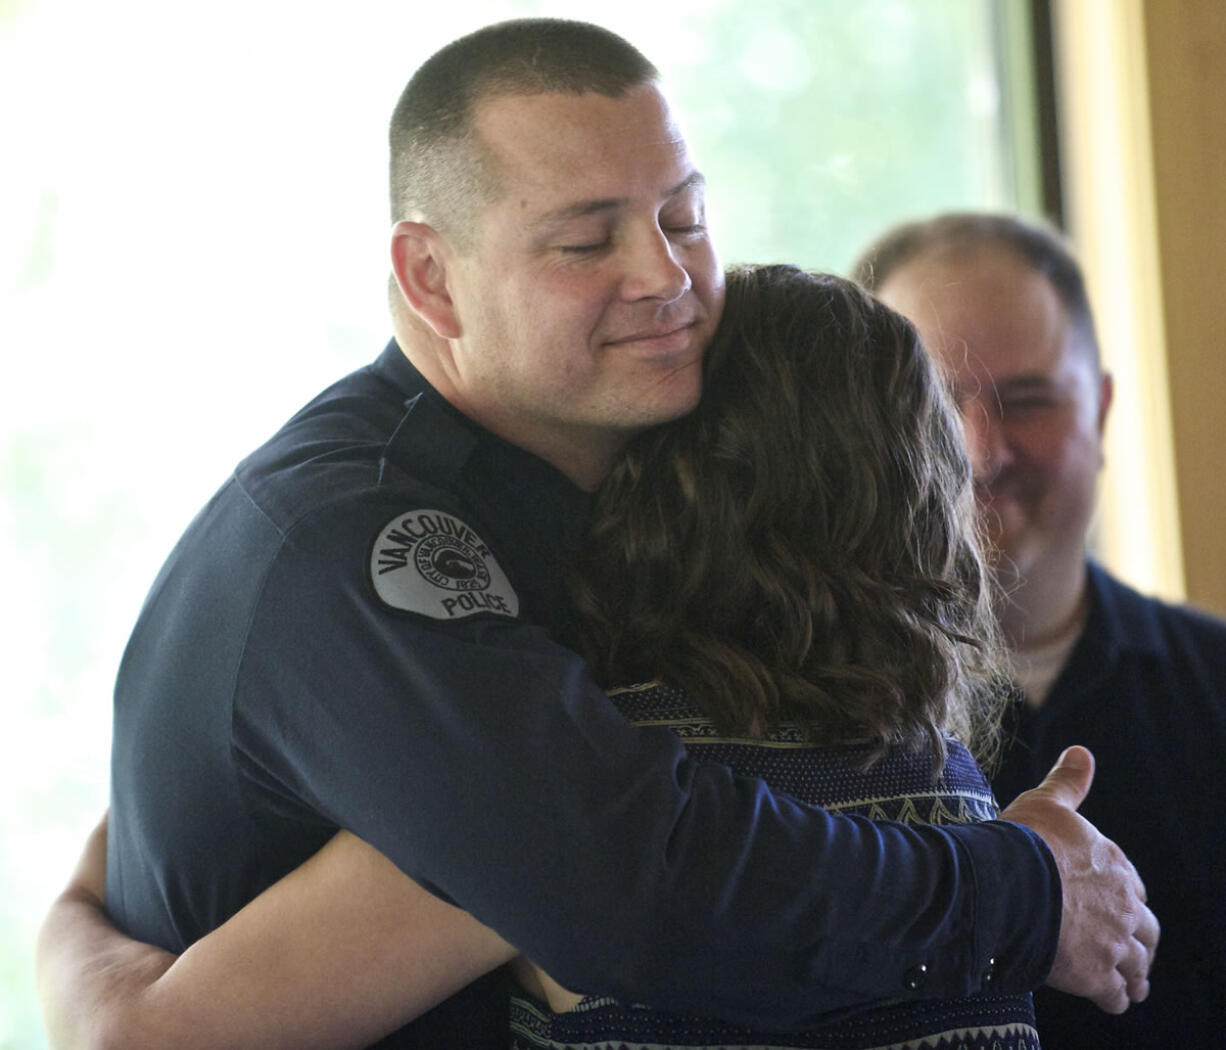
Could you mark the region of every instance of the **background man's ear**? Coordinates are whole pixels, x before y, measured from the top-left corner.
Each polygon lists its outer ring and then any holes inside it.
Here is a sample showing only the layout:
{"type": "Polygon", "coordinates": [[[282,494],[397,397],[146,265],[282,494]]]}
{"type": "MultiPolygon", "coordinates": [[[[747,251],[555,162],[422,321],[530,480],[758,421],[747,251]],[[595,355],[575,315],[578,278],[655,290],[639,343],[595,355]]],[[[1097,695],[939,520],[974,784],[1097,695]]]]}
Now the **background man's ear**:
{"type": "Polygon", "coordinates": [[[446,284],[446,268],[447,246],[434,228],[425,223],[400,221],[392,229],[391,251],[393,272],[402,295],[411,310],[442,339],[457,338],[461,332],[461,325],[446,284]]]}
{"type": "Polygon", "coordinates": [[[1103,371],[1100,380],[1099,404],[1097,424],[1100,438],[1104,431],[1107,416],[1113,401],[1113,375],[1109,372],[1103,371]]]}
{"type": "Polygon", "coordinates": [[[1100,379],[1099,402],[1097,418],[1096,422],[1099,448],[1098,455],[1100,470],[1105,464],[1105,446],[1104,439],[1106,421],[1113,401],[1114,387],[1112,373],[1103,370],[1100,379]]]}

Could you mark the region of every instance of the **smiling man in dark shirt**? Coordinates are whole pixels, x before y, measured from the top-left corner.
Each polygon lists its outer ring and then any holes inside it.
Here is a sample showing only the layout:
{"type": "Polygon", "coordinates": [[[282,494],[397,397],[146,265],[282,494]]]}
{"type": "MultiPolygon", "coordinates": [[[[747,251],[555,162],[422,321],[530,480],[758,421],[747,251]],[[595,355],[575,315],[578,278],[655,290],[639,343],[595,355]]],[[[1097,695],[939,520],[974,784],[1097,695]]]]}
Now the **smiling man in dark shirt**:
{"type": "Polygon", "coordinates": [[[856,276],[888,304],[911,318],[952,379],[971,456],[984,529],[998,549],[999,614],[1022,697],[1013,709],[1004,760],[992,783],[1002,804],[1012,800],[1071,742],[1088,746],[1097,759],[1096,785],[1080,811],[1124,848],[1146,882],[1151,905],[1162,918],[1163,936],[1148,1000],[1120,1016],[1109,1016],[1076,998],[1048,989],[1036,991],[1035,1008],[1044,1048],[1214,1046],[1226,1030],[1226,999],[1219,986],[1226,967],[1226,907],[1218,886],[1226,865],[1226,839],[1219,828],[1218,805],[1226,753],[1226,624],[1203,613],[1145,598],[1086,557],[1085,545],[1103,459],[1102,438],[1113,395],[1112,377],[1101,368],[1095,328],[1079,265],[1056,232],[1006,215],[951,214],[891,230],[863,255],[856,276]]]}

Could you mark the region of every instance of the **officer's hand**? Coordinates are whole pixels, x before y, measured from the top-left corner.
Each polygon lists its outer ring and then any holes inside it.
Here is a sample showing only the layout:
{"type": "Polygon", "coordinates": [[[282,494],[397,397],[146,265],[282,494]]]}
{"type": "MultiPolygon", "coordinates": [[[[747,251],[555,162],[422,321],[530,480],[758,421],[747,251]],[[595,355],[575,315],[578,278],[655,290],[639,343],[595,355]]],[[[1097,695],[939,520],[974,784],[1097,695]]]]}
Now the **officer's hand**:
{"type": "Polygon", "coordinates": [[[1067,748],[1040,786],[1022,794],[1001,813],[1002,818],[1026,825],[1039,834],[1053,854],[1062,880],[1063,898],[1062,920],[1056,957],[1046,983],[1056,989],[1093,1000],[1102,1010],[1117,1014],[1149,995],[1148,975],[1159,936],[1159,923],[1146,905],[1146,891],[1136,871],[1122,851],[1075,811],[1088,794],[1094,771],[1094,759],[1084,747],[1067,748]]]}

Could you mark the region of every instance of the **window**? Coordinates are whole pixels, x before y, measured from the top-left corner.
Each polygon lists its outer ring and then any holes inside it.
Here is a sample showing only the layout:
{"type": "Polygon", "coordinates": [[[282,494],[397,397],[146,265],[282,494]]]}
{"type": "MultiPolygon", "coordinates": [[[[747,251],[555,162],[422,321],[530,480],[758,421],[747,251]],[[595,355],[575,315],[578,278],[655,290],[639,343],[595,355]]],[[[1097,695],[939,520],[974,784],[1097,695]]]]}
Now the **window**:
{"type": "Polygon", "coordinates": [[[229,0],[189,6],[147,0],[22,0],[0,6],[0,117],[6,148],[0,209],[0,343],[7,351],[0,391],[5,665],[0,882],[0,1047],[42,1045],[29,961],[38,920],[70,870],[86,830],[106,805],[111,685],[126,637],[157,568],[187,521],[241,456],[332,378],[371,359],[385,342],[385,124],[405,77],[434,48],[482,23],[520,14],[558,14],[602,22],[640,45],[664,72],[709,183],[715,235],[725,261],[784,261],[843,271],[866,239],[897,219],[951,207],[1041,207],[1025,5],[1007,0],[700,0],[544,3],[479,0],[443,5],[423,24],[420,5],[378,0],[347,5],[229,0]]]}

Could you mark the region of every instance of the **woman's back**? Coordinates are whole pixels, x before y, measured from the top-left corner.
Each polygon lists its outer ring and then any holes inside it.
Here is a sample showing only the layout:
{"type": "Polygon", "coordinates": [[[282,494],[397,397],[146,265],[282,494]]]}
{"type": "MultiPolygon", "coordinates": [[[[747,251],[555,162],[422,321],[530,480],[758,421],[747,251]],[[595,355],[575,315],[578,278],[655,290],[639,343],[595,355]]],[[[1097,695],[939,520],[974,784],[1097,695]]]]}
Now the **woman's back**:
{"type": "MultiPolygon", "coordinates": [[[[933,750],[894,748],[867,769],[864,764],[874,750],[873,741],[835,746],[813,745],[799,726],[782,722],[760,738],[727,737],[717,731],[709,718],[683,692],[654,683],[612,692],[613,700],[630,721],[640,725],[665,726],[679,735],[696,758],[727,765],[738,773],[761,777],[775,790],[838,813],[915,824],[965,823],[994,819],[997,805],[979,767],[962,743],[946,740],[947,758],[940,775],[933,775],[933,750]]],[[[996,1050],[1034,1050],[1039,1047],[1030,995],[982,996],[944,1000],[901,999],[835,1018],[812,1031],[784,1033],[751,1032],[708,1018],[672,1015],[599,997],[583,997],[572,1009],[555,1013],[544,1000],[522,992],[513,997],[511,1009],[512,1050],[554,1050],[558,1048],[626,1050],[708,1047],[735,1050],[754,1048],[838,1048],[842,1050],[948,1048],[996,1050]]],[[[920,975],[899,973],[900,996],[906,981],[922,979],[920,975]]]]}

